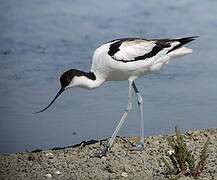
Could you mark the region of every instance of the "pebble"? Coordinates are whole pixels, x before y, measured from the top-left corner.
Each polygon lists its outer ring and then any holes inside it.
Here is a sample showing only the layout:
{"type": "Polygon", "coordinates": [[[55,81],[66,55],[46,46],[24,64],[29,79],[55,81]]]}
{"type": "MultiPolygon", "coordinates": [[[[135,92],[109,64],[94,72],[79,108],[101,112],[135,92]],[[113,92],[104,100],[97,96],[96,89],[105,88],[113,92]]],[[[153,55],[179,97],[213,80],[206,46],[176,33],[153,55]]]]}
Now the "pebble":
{"type": "Polygon", "coordinates": [[[170,155],[174,154],[176,152],[173,150],[169,150],[167,153],[170,155]]]}
{"type": "MultiPolygon", "coordinates": [[[[33,179],[37,176],[44,176],[40,179],[45,179],[49,180],[54,178],[59,179],[63,177],[75,177],[78,179],[96,179],[96,171],[97,173],[97,178],[102,179],[108,176],[112,179],[149,179],[166,179],[168,176],[168,172],[161,158],[167,155],[167,152],[173,153],[171,146],[168,143],[167,138],[164,142],[159,136],[159,139],[153,140],[163,142],[162,144],[156,146],[152,144],[151,138],[149,138],[150,144],[145,148],[144,152],[139,152],[129,151],[129,149],[124,147],[125,143],[117,138],[117,143],[107,157],[97,158],[90,158],[91,152],[99,150],[101,147],[99,143],[87,145],[82,148],[77,147],[54,151],[50,150],[31,153],[20,153],[8,155],[0,155],[0,165],[2,170],[0,174],[0,179],[21,179],[26,180],[33,179]],[[44,168],[42,173],[42,167],[37,163],[38,159],[41,162],[44,168]]],[[[207,131],[208,136],[212,137],[208,149],[209,155],[203,171],[198,179],[203,180],[216,179],[217,175],[216,147],[217,143],[217,128],[211,136],[208,129],[207,131]]],[[[194,133],[196,138],[200,138],[198,142],[196,142],[190,137],[186,136],[186,139],[190,142],[189,147],[195,156],[195,158],[199,158],[202,147],[207,138],[203,136],[204,131],[198,131],[202,133],[194,133]]],[[[193,177],[187,177],[183,175],[182,180],[193,180],[193,177]]]]}
{"type": "Polygon", "coordinates": [[[100,159],[103,161],[106,161],[107,158],[104,156],[100,159]]]}
{"type": "Polygon", "coordinates": [[[122,172],[121,176],[124,177],[126,177],[127,179],[128,175],[126,172],[122,172]]]}
{"type": "Polygon", "coordinates": [[[56,171],[55,172],[56,175],[60,175],[62,173],[58,170],[56,171]]]}
{"type": "Polygon", "coordinates": [[[54,157],[53,153],[49,153],[51,152],[45,154],[49,159],[53,159],[54,157]]]}
{"type": "Polygon", "coordinates": [[[45,177],[50,178],[52,178],[52,175],[49,173],[45,175],[45,177]]]}

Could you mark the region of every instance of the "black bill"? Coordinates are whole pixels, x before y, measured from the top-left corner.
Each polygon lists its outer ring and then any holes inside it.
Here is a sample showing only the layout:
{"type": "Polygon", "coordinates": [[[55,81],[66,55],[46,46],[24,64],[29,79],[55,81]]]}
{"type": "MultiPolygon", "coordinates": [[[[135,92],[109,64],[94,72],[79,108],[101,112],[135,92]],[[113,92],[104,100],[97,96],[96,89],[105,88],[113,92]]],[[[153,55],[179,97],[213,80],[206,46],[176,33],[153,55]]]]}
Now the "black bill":
{"type": "Polygon", "coordinates": [[[58,97],[65,89],[63,88],[61,88],[54,98],[50,103],[48,106],[41,110],[34,113],[40,113],[44,111],[50,107],[58,97]]]}

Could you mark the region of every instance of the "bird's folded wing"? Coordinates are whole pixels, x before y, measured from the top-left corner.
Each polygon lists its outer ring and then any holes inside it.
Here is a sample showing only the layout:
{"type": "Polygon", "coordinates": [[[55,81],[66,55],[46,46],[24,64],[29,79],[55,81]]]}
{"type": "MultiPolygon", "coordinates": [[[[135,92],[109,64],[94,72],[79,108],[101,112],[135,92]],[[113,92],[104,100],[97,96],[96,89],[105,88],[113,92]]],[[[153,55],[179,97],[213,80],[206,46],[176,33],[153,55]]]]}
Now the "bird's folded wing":
{"type": "Polygon", "coordinates": [[[162,50],[165,48],[167,48],[171,47],[170,43],[165,41],[160,42],[160,41],[155,40],[135,39],[119,39],[121,40],[114,41],[110,46],[108,53],[112,58],[118,61],[126,62],[130,62],[140,60],[145,60],[145,59],[154,57],[157,54],[162,50]]]}

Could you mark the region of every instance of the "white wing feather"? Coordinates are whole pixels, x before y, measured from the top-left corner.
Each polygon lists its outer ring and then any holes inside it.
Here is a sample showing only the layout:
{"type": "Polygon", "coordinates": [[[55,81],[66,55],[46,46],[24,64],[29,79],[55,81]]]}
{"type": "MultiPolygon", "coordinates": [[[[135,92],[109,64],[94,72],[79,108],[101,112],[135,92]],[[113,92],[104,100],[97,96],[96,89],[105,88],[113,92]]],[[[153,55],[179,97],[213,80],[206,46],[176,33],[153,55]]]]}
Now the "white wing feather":
{"type": "Polygon", "coordinates": [[[127,41],[123,42],[119,48],[120,50],[112,56],[114,59],[119,60],[129,61],[133,60],[137,57],[139,56],[143,56],[143,55],[148,53],[152,51],[153,47],[156,45],[155,42],[155,41],[137,40],[133,40],[135,41],[127,41]]]}

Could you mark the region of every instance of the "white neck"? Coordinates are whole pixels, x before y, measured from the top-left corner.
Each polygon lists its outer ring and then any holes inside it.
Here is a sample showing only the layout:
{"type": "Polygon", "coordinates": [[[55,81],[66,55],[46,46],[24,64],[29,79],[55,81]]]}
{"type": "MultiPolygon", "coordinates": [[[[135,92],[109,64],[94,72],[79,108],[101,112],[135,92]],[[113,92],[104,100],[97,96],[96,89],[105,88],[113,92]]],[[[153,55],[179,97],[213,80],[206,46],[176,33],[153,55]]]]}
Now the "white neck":
{"type": "Polygon", "coordinates": [[[102,77],[95,75],[97,74],[94,74],[96,78],[95,79],[91,79],[87,77],[89,76],[78,76],[74,77],[72,87],[79,87],[87,89],[94,89],[100,86],[101,85],[105,82],[105,79],[101,78],[102,77]]]}

